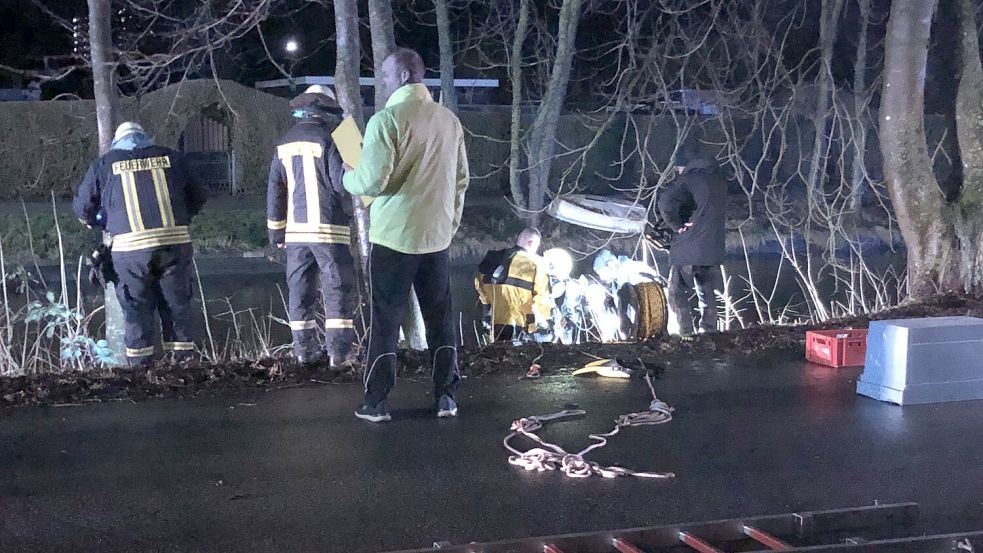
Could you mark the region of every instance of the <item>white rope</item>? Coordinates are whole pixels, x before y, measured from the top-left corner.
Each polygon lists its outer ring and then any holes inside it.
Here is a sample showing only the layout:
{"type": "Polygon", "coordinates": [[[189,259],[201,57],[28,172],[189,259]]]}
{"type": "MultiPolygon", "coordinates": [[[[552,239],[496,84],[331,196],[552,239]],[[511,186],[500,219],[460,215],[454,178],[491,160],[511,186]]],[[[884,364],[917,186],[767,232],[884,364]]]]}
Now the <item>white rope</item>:
{"type": "Polygon", "coordinates": [[[664,424],[672,419],[673,408],[657,398],[650,377],[646,374],[645,379],[652,394],[652,399],[648,411],[620,415],[615,421],[614,430],[604,434],[590,434],[589,438],[597,442],[577,453],[569,453],[559,446],[545,441],[534,433],[547,422],[586,415],[586,411],[579,409],[565,410],[554,414],[528,417],[513,421],[510,432],[503,441],[504,447],[513,454],[509,458],[509,463],[529,471],[562,471],[566,476],[574,478],[586,478],[594,475],[609,478],[628,476],[663,479],[675,477],[674,473],[639,472],[619,467],[604,467],[595,462],[585,460],[583,456],[591,451],[605,446],[608,438],[615,436],[623,427],[664,424]],[[540,445],[524,452],[511,447],[510,441],[517,436],[523,436],[540,445]]]}

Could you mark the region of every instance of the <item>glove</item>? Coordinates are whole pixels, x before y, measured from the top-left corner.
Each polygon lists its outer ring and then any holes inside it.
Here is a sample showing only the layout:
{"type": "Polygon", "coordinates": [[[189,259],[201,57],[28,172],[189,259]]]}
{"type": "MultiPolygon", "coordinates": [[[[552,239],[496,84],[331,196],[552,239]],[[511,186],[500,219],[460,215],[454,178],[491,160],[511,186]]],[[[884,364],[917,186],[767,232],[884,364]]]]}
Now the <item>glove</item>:
{"type": "Polygon", "coordinates": [[[486,330],[492,330],[492,313],[490,305],[483,305],[482,308],[483,313],[482,320],[482,327],[486,330]]]}
{"type": "Polygon", "coordinates": [[[652,244],[655,248],[661,251],[668,251],[670,247],[673,234],[669,229],[659,226],[645,232],[644,236],[648,242],[652,244]]]}
{"type": "Polygon", "coordinates": [[[105,287],[110,283],[117,284],[119,279],[113,264],[110,246],[104,245],[100,245],[92,254],[87,262],[90,267],[88,277],[90,283],[95,286],[105,287]]]}

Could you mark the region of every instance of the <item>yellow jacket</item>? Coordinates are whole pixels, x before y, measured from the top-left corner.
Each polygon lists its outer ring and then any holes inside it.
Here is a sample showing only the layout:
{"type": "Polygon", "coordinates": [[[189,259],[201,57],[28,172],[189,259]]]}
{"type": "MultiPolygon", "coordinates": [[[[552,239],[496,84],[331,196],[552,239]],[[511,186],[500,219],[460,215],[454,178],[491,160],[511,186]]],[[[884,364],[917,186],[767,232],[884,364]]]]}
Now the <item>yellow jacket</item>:
{"type": "Polygon", "coordinates": [[[551,315],[551,301],[548,276],[538,257],[517,248],[512,250],[489,252],[479,267],[479,271],[475,278],[475,286],[482,304],[491,306],[492,325],[511,325],[525,328],[530,332],[536,331],[537,321],[546,321],[551,315]]]}
{"type": "Polygon", "coordinates": [[[344,187],[352,194],[375,198],[370,207],[370,242],[407,254],[422,254],[438,252],[447,249],[460,224],[465,194],[470,179],[463,129],[456,114],[435,102],[424,84],[408,84],[394,92],[383,109],[371,117],[366,126],[362,156],[357,168],[343,177],[344,187]]]}

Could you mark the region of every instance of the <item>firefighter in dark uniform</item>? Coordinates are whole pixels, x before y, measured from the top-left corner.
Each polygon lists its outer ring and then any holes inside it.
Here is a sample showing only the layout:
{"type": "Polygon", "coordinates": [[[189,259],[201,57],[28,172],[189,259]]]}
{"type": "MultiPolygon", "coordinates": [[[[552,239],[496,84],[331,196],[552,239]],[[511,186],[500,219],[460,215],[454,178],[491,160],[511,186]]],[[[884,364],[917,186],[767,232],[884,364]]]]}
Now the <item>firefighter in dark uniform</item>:
{"type": "Polygon", "coordinates": [[[304,364],[322,360],[326,351],[333,366],[351,365],[355,335],[353,322],[355,266],[351,248],[350,223],[351,197],[343,188],[343,164],[330,135],[339,123],[337,115],[340,111],[332,90],[316,84],[290,102],[294,117],[299,119],[278,144],[271,165],[268,188],[267,216],[270,242],[287,251],[287,282],[289,290],[288,308],[296,358],[304,364]],[[319,279],[325,320],[323,331],[316,318],[319,279]]]}
{"type": "Polygon", "coordinates": [[[195,350],[191,309],[191,287],[193,252],[188,226],[191,220],[202,208],[206,199],[205,191],[192,179],[179,152],[155,145],[138,123],[126,122],[117,127],[111,151],[91,163],[72,203],[75,214],[87,227],[104,229],[111,237],[112,262],[118,277],[116,290],[125,318],[126,357],[130,366],[147,364],[154,354],[155,314],[159,313],[164,351],[176,358],[188,358],[195,350]]]}
{"type": "Polygon", "coordinates": [[[659,198],[658,207],[665,224],[676,232],[669,250],[670,273],[668,287],[669,303],[678,320],[680,336],[691,337],[694,332],[693,310],[689,300],[695,289],[699,305],[699,328],[705,332],[717,331],[718,318],[716,295],[724,290],[720,266],[725,256],[725,226],[727,191],[726,180],[713,163],[696,148],[686,148],[677,154],[675,165],[679,175],[659,198]]]}
{"type": "Polygon", "coordinates": [[[489,252],[479,265],[478,273],[475,278],[475,285],[485,312],[485,319],[494,341],[522,341],[530,339],[540,326],[546,327],[554,303],[549,288],[549,277],[545,266],[537,254],[542,239],[537,229],[525,229],[519,235],[514,248],[489,252]]]}

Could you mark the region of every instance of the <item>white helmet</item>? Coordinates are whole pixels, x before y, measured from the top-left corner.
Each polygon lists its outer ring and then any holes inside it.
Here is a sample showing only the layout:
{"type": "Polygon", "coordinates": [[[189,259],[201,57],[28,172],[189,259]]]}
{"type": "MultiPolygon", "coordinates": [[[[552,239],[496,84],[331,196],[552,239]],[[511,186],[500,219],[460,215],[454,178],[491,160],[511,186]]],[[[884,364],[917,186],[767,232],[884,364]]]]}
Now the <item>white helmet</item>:
{"type": "Polygon", "coordinates": [[[114,140],[118,140],[129,134],[136,133],[147,134],[144,129],[139,123],[128,121],[119,125],[115,131],[114,140]]]}
{"type": "Polygon", "coordinates": [[[319,94],[324,95],[328,97],[333,100],[337,100],[336,96],[334,92],[330,87],[322,85],[312,85],[305,90],[305,94],[319,94]]]}

